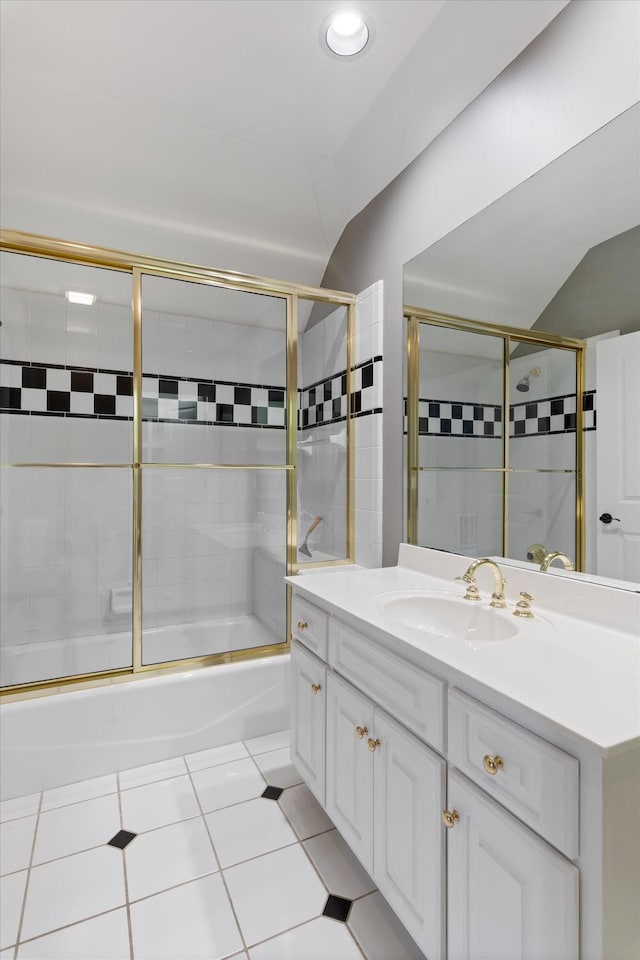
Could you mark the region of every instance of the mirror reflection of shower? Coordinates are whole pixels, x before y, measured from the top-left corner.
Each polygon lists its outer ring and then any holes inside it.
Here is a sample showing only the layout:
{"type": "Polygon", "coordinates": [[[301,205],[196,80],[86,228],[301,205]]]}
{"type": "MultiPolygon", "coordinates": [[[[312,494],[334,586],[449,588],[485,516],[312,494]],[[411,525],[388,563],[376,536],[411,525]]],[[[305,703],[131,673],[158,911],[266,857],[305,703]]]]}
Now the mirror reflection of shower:
{"type": "Polygon", "coordinates": [[[541,367],[534,367],[531,371],[520,379],[516,386],[516,389],[521,392],[529,392],[531,384],[531,377],[538,377],[541,373],[541,367]]]}

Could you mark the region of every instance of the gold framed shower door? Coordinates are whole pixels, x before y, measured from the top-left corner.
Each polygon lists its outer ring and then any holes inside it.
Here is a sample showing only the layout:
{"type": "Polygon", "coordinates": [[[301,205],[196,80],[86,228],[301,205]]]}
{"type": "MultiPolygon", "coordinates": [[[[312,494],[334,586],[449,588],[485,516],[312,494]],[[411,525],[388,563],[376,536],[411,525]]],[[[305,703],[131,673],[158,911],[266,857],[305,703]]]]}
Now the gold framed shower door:
{"type": "Polygon", "coordinates": [[[407,325],[406,338],[407,368],[406,525],[407,542],[411,544],[418,544],[418,517],[419,509],[418,480],[420,472],[428,472],[468,469],[477,472],[501,474],[502,480],[502,555],[507,556],[509,519],[509,480],[512,475],[523,473],[548,473],[575,475],[575,568],[579,571],[584,569],[585,555],[584,468],[585,464],[583,398],[585,379],[585,360],[586,342],[580,339],[470,319],[405,305],[403,315],[407,325]],[[503,412],[502,449],[502,467],[467,468],[420,466],[418,451],[419,425],[419,373],[420,323],[501,338],[503,342],[502,408],[503,412]],[[505,414],[509,407],[510,393],[510,348],[513,341],[574,351],[576,358],[576,420],[575,469],[515,468],[509,466],[509,432],[505,414]]]}
{"type": "Polygon", "coordinates": [[[240,470],[284,472],[286,477],[286,573],[293,576],[302,568],[309,569],[352,564],[355,558],[355,470],[353,418],[351,414],[356,298],[354,294],[132,253],[2,228],[0,234],[0,251],[114,270],[132,277],[133,367],[133,453],[131,463],[67,462],[17,462],[0,464],[12,468],[56,468],[129,469],[132,473],[133,488],[132,499],[133,527],[132,562],[132,661],[130,666],[14,685],[0,689],[4,702],[54,694],[61,691],[130,681],[187,669],[192,670],[215,665],[282,655],[289,652],[291,639],[291,588],[286,589],[286,635],[282,643],[148,664],[142,663],[142,470],[166,467],[194,470],[240,470]],[[149,463],[142,460],[142,275],[162,277],[280,298],[286,303],[286,462],[282,464],[229,463],[149,463]],[[298,407],[298,303],[300,299],[346,307],[347,326],[346,349],[346,515],[345,559],[299,563],[297,509],[298,485],[297,457],[298,407]]]}

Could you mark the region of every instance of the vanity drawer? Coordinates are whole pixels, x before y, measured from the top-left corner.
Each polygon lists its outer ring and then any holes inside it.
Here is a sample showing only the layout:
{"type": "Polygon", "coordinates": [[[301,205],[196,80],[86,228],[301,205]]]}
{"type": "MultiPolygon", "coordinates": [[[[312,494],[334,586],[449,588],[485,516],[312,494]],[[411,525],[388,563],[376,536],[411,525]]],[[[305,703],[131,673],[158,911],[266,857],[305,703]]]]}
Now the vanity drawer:
{"type": "Polygon", "coordinates": [[[329,627],[329,662],[336,671],[369,696],[395,718],[440,752],[444,750],[444,717],[446,684],[417,667],[331,619],[329,627]]]}
{"type": "Polygon", "coordinates": [[[579,851],[579,765],[577,760],[498,713],[452,687],[448,697],[448,754],[450,762],[520,819],[571,859],[576,859],[579,851]]]}
{"type": "Polygon", "coordinates": [[[313,604],[294,594],[292,601],[292,615],[291,620],[292,634],[319,657],[326,661],[327,657],[327,626],[328,618],[326,614],[313,604]]]}

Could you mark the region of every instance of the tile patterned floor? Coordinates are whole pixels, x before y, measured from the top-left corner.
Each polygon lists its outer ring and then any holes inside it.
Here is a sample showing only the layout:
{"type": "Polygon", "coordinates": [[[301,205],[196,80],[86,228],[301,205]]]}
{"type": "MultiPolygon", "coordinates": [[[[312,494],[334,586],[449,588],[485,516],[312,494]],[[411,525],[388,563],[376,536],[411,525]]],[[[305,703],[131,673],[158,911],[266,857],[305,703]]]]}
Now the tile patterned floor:
{"type": "Polygon", "coordinates": [[[0,831],[0,960],[228,960],[419,960],[423,957],[290,764],[287,730],[51,790],[2,803],[0,831]]]}

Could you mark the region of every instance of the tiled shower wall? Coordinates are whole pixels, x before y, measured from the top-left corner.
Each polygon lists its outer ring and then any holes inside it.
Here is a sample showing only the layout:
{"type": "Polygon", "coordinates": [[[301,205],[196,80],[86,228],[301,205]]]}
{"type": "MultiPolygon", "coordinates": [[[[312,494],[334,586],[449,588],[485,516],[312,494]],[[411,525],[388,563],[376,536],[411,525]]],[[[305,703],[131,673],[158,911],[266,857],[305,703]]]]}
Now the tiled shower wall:
{"type": "MultiPolygon", "coordinates": [[[[316,516],[322,516],[323,520],[310,541],[317,550],[315,560],[323,556],[345,557],[346,527],[346,310],[342,307],[308,329],[301,338],[299,381],[301,389],[299,448],[299,532],[301,540],[316,516]]],[[[355,520],[356,562],[363,566],[377,566],[381,564],[382,458],[382,283],[378,282],[357,297],[354,338],[352,414],[354,419],[355,473],[355,520]]]]}
{"type": "MultiPolygon", "coordinates": [[[[131,579],[131,477],[128,469],[5,469],[2,479],[2,643],[12,645],[129,630],[131,617],[121,599],[131,579]]],[[[94,307],[72,306],[62,297],[2,288],[0,433],[2,462],[82,462],[125,463],[131,461],[131,308],[98,302],[94,307]]],[[[284,321],[282,331],[147,311],[144,318],[143,458],[154,462],[284,462],[284,321]]],[[[284,474],[186,470],[170,466],[144,471],[144,553],[145,627],[253,612],[253,548],[264,545],[284,553],[284,532],[268,520],[276,512],[284,514],[284,474]]],[[[123,277],[122,302],[130,300],[130,278],[123,277]]]]}
{"type": "MultiPolygon", "coordinates": [[[[438,355],[441,383],[434,376],[420,388],[419,431],[420,463],[435,466],[463,469],[421,474],[420,542],[452,548],[469,555],[489,555],[502,553],[501,526],[502,476],[481,470],[501,465],[501,361],[471,360],[465,365],[459,355],[438,355]]],[[[512,388],[509,425],[511,466],[539,470],[572,470],[575,465],[575,372],[568,354],[547,350],[511,360],[512,388]],[[519,379],[537,365],[542,373],[533,379],[528,394],[514,389],[519,379]]],[[[550,550],[560,549],[572,557],[575,551],[574,513],[575,479],[568,473],[522,473],[509,476],[509,521],[510,555],[525,560],[529,545],[540,541],[550,550]]],[[[595,432],[595,389],[588,383],[584,403],[584,427],[589,455],[589,436],[595,432]]]]}

